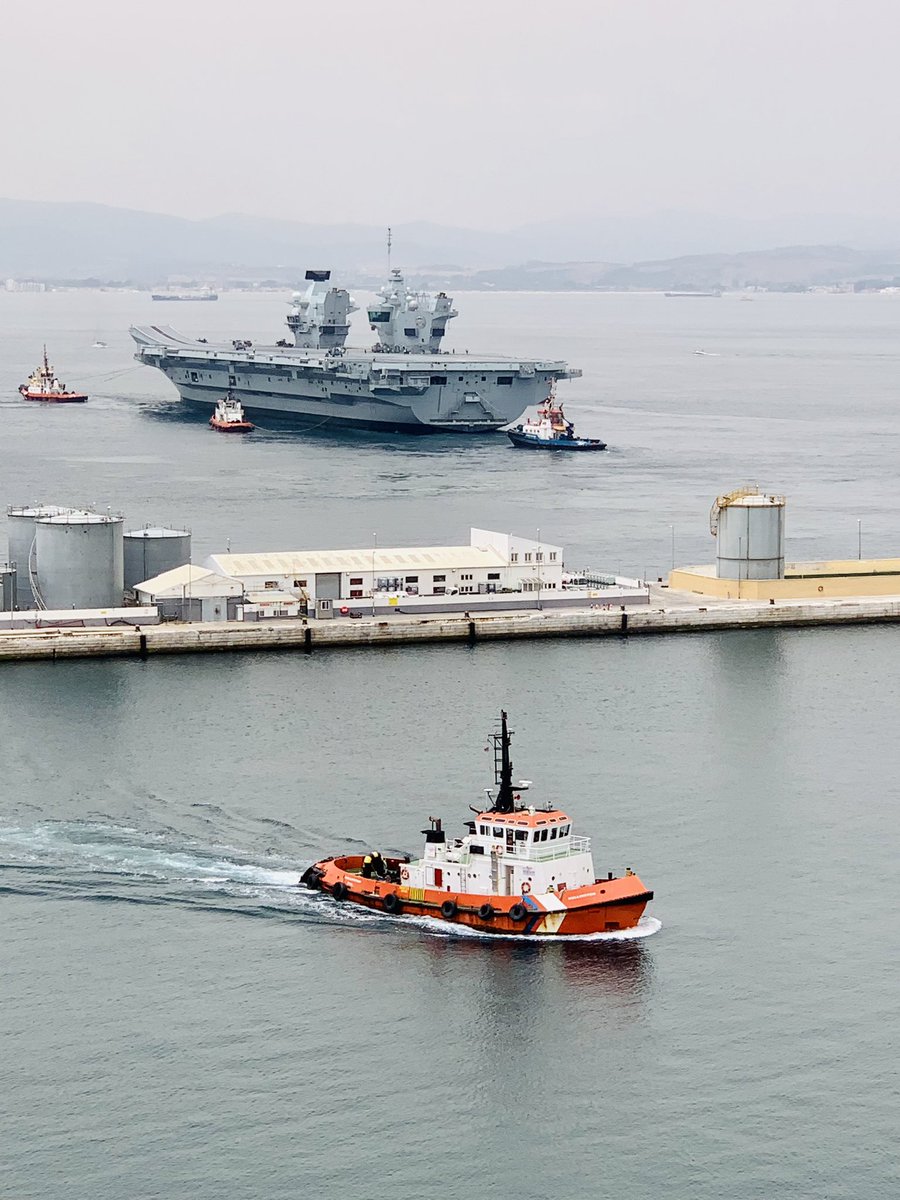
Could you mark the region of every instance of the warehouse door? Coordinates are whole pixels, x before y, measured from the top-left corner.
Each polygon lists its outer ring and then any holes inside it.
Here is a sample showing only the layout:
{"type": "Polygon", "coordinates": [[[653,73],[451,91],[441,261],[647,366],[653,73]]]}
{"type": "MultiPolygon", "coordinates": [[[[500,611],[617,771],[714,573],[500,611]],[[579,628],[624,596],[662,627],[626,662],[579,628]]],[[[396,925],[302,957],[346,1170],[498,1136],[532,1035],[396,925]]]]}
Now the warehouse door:
{"type": "Polygon", "coordinates": [[[317,600],[324,599],[341,600],[341,573],[316,573],[316,590],[315,595],[317,600]]]}

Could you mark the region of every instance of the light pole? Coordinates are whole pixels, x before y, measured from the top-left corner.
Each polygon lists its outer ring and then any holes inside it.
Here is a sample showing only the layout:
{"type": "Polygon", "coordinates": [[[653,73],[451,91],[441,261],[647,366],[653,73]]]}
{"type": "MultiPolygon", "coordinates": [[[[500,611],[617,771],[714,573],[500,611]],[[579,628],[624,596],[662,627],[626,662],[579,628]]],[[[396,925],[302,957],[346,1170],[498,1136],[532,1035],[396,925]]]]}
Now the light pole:
{"type": "Polygon", "coordinates": [[[675,571],[676,551],[675,528],[674,524],[670,525],[671,535],[671,561],[672,571],[675,571]]]}
{"type": "Polygon", "coordinates": [[[373,533],[372,570],[371,590],[372,600],[372,615],[374,620],[376,613],[376,563],[377,541],[377,533],[373,533]]]}
{"type": "Polygon", "coordinates": [[[862,546],[861,519],[857,519],[857,524],[858,560],[861,560],[862,556],[862,546]]]}
{"type": "Polygon", "coordinates": [[[538,584],[538,609],[542,611],[542,563],[541,532],[539,526],[537,529],[537,549],[536,553],[538,584]]]}

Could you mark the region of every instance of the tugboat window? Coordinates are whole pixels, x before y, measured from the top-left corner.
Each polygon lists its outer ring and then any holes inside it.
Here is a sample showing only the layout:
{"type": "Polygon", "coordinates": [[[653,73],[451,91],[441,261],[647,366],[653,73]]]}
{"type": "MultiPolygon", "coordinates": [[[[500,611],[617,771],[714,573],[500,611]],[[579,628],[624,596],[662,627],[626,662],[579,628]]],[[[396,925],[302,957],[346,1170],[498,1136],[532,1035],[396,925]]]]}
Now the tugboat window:
{"type": "Polygon", "coordinates": [[[528,834],[527,830],[517,830],[515,834],[516,841],[526,841],[528,838],[528,834]]]}
{"type": "Polygon", "coordinates": [[[550,839],[552,840],[557,837],[557,828],[553,827],[550,832],[550,839]]]}
{"type": "Polygon", "coordinates": [[[504,833],[503,827],[493,827],[493,836],[498,837],[502,837],[504,833]]]}

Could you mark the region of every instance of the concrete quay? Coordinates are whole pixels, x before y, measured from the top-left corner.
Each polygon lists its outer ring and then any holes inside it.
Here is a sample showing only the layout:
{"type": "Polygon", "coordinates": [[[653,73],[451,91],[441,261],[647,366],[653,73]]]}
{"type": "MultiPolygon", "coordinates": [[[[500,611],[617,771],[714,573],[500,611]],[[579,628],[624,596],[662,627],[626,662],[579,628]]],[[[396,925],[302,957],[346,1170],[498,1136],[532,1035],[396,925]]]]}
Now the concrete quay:
{"type": "Polygon", "coordinates": [[[874,623],[900,623],[900,596],[770,603],[710,601],[698,607],[695,596],[653,587],[649,608],[509,612],[501,614],[422,618],[396,615],[386,619],[337,619],[326,621],[273,620],[264,622],[165,623],[157,626],[70,629],[19,630],[0,633],[0,662],[48,659],[115,657],[148,658],[153,655],[243,651],[292,650],[307,654],[333,648],[382,647],[448,642],[475,647],[479,642],[547,638],[623,637],[768,628],[828,627],[874,623]]]}

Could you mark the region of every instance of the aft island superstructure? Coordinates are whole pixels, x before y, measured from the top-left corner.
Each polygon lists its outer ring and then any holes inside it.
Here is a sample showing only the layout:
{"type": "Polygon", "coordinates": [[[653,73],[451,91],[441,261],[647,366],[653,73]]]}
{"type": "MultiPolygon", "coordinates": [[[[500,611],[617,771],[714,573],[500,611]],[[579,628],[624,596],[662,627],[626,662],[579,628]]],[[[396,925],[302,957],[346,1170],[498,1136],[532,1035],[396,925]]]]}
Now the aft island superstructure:
{"type": "Polygon", "coordinates": [[[473,433],[500,429],[518,418],[528,407],[543,402],[555,380],[579,377],[581,372],[559,361],[448,353],[440,349],[448,322],[457,315],[450,298],[443,291],[434,297],[409,290],[400,271],[395,269],[366,312],[377,341],[369,350],[345,347],[355,304],[346,289],[330,286],[330,270],[306,272],[307,292],[294,294],[287,322],[294,344],[282,339],[273,346],[257,346],[243,339],[221,344],[187,337],[167,326],[133,327],[130,332],[137,346],[136,359],[161,370],[175,385],[184,401],[212,409],[226,391],[238,399],[249,413],[296,418],[312,425],[365,427],[387,431],[473,433]]]}

